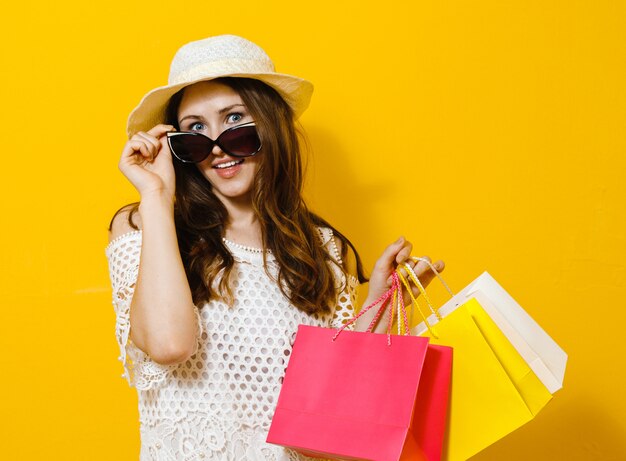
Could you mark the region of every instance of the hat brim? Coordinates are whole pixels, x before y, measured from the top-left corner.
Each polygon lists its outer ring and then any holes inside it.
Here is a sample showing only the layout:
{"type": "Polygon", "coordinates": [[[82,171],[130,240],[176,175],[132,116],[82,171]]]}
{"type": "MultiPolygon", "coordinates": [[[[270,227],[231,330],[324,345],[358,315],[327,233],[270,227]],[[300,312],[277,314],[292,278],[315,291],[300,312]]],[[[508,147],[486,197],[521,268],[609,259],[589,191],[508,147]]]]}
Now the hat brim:
{"type": "Polygon", "coordinates": [[[260,80],[275,89],[293,110],[295,119],[299,118],[309,105],[313,90],[312,82],[286,74],[272,73],[239,73],[237,74],[220,74],[212,76],[205,76],[199,79],[174,85],[169,85],[157,88],[147,93],[135,109],[130,113],[127,124],[127,133],[129,138],[140,131],[147,131],[158,124],[165,123],[165,111],[171,97],[184,87],[203,81],[208,81],[222,77],[239,77],[260,80]]]}

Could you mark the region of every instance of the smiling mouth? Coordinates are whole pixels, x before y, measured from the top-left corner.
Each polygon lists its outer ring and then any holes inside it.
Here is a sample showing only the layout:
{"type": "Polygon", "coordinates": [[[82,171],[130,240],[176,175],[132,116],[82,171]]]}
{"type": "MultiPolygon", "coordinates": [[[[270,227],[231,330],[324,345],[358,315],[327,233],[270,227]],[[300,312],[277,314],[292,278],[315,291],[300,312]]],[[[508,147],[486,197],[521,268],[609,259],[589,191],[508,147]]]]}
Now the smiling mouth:
{"type": "Polygon", "coordinates": [[[245,159],[241,159],[239,160],[235,160],[228,162],[221,163],[213,166],[212,168],[217,169],[224,169],[238,165],[244,162],[245,159]]]}

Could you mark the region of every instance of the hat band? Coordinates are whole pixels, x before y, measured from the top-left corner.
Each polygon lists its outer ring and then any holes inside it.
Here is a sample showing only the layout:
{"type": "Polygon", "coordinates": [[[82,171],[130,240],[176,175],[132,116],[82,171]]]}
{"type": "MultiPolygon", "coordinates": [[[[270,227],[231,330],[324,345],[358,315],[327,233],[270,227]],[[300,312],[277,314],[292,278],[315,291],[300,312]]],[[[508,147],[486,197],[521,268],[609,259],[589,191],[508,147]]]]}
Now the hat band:
{"type": "Polygon", "coordinates": [[[271,61],[267,62],[263,62],[256,60],[251,60],[231,59],[219,60],[201,64],[191,68],[182,70],[175,73],[171,73],[168,80],[168,85],[177,85],[196,81],[204,79],[208,79],[231,75],[246,74],[262,74],[274,72],[274,67],[271,61]]]}

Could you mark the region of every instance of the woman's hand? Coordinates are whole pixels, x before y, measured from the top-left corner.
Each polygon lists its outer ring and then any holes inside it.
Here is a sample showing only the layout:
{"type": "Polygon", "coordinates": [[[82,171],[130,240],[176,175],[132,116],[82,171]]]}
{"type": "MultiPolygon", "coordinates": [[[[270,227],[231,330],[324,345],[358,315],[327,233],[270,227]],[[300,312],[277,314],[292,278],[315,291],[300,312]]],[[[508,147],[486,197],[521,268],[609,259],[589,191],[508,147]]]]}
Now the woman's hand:
{"type": "Polygon", "coordinates": [[[153,194],[157,194],[173,199],[175,190],[175,176],[171,153],[165,135],[169,131],[174,131],[174,126],[161,124],[154,127],[147,132],[139,132],[132,136],[124,147],[119,163],[119,167],[122,172],[138,191],[142,197],[153,194]]]}
{"type": "MultiPolygon", "coordinates": [[[[426,262],[416,262],[410,259],[412,249],[413,245],[402,237],[395,242],[389,245],[383,252],[375,264],[370,277],[368,296],[363,306],[367,306],[374,302],[387,291],[392,285],[392,275],[398,266],[405,263],[412,267],[419,280],[425,288],[428,285],[435,275],[426,262]]],[[[357,329],[362,331],[366,328],[378,309],[378,307],[374,307],[359,319],[357,329]]],[[[386,316],[381,316],[381,320],[376,331],[384,331],[386,328],[386,316]]],[[[437,261],[433,265],[438,272],[442,272],[445,266],[443,261],[437,261]]],[[[410,297],[404,288],[403,291],[406,305],[411,302],[410,297]]],[[[419,292],[418,288],[411,284],[414,296],[418,296],[419,292]]],[[[402,273],[406,276],[406,271],[402,269],[402,273]]],[[[430,258],[424,258],[430,260],[430,258]]]]}

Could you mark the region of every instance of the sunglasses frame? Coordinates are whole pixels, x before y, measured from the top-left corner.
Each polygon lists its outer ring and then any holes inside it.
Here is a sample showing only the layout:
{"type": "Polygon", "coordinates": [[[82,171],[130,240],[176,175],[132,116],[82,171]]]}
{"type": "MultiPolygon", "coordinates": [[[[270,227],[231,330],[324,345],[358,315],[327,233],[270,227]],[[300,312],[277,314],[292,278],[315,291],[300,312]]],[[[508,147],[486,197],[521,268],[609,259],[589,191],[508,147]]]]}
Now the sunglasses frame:
{"type": "MultiPolygon", "coordinates": [[[[213,149],[216,144],[222,151],[231,156],[237,158],[245,158],[254,156],[261,150],[262,144],[259,137],[259,148],[253,153],[246,155],[235,154],[224,148],[220,142],[220,138],[225,134],[241,128],[252,126],[256,126],[256,122],[247,122],[247,123],[228,128],[219,134],[217,138],[214,140],[201,133],[195,132],[182,131],[168,132],[166,133],[168,145],[172,153],[176,158],[178,160],[184,163],[200,163],[210,156],[213,149]],[[180,136],[192,136],[196,137],[198,136],[208,139],[213,145],[207,152],[205,157],[197,161],[187,160],[180,157],[176,154],[171,142],[171,138],[180,136]]],[[[258,137],[258,131],[257,133],[257,139],[258,137]]]]}

